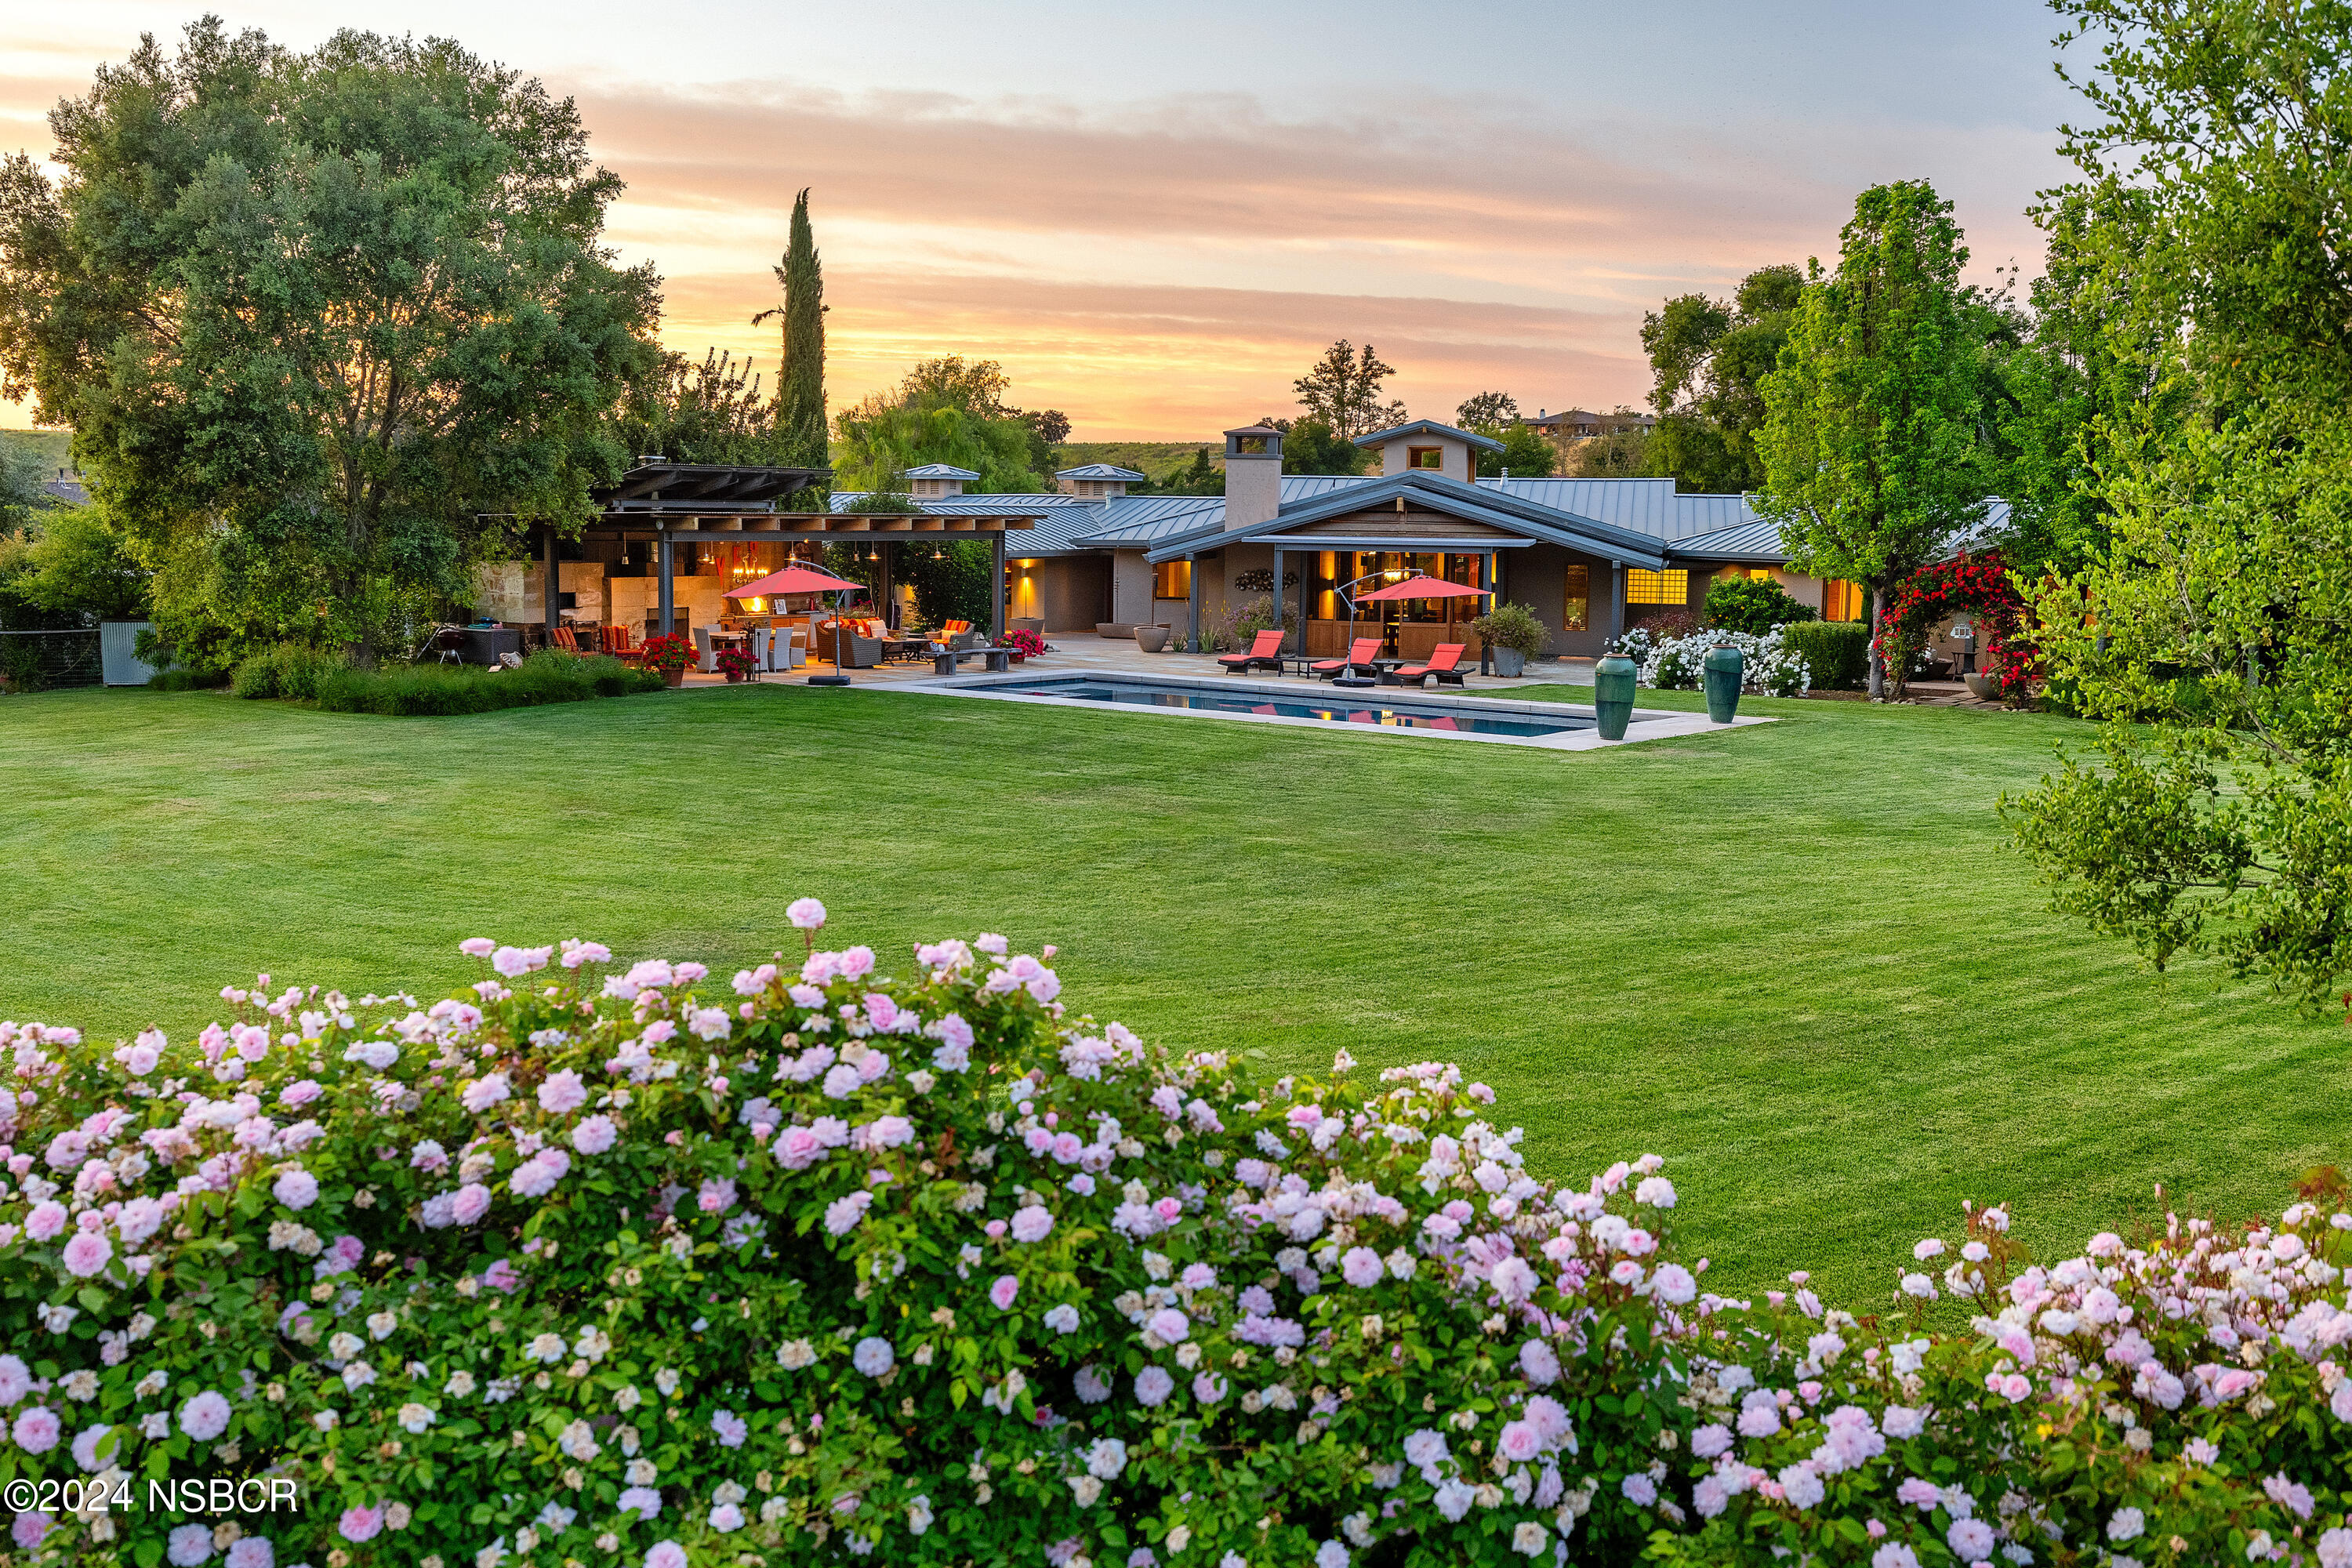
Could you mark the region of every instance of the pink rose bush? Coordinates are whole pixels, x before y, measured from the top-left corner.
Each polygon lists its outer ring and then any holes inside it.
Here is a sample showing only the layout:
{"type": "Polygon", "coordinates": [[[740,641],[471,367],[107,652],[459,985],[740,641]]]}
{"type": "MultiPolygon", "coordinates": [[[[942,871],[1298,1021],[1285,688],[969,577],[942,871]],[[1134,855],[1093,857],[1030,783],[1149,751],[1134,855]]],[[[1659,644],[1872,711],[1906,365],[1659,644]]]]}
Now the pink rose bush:
{"type": "Polygon", "coordinates": [[[922,945],[901,965],[862,948],[817,951],[822,906],[793,905],[809,950],[716,982],[695,963],[614,963],[602,946],[468,943],[484,978],[439,1002],[257,984],[224,991],[225,1019],[103,1049],[63,1027],[0,1024],[0,1475],[111,1486],[151,1472],[293,1480],[304,1501],[232,1537],[164,1510],[46,1509],[12,1521],[20,1552],[107,1562],[677,1568],[817,1561],[1199,1568],[1542,1563],[1839,1563],[2294,1562],[2352,1568],[2345,1511],[2352,1426],[2339,1192],[2322,1185],[2274,1223],[2225,1227],[2190,1217],[2037,1266],[2010,1243],[2005,1209],[1978,1210],[1870,1317],[1823,1306],[1798,1278],[1758,1305],[1710,1294],[1672,1238],[1676,1193],[1652,1155],[1567,1186],[1531,1174],[1486,1089],[1441,1064],[1263,1080],[1223,1053],[1175,1054],[1068,1010],[1052,968],[993,936],[922,945]]]}

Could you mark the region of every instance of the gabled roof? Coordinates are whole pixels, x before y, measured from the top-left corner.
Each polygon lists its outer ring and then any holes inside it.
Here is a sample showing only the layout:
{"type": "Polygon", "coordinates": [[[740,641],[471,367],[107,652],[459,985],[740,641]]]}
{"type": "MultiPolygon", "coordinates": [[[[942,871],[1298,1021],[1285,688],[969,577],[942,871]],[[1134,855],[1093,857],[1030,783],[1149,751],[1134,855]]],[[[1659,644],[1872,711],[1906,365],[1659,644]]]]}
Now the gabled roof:
{"type": "Polygon", "coordinates": [[[904,477],[910,479],[928,479],[973,480],[981,478],[980,473],[946,463],[930,463],[907,470],[904,477]]]}
{"type": "Polygon", "coordinates": [[[1129,482],[1144,482],[1148,478],[1144,474],[1111,464],[1099,462],[1087,464],[1056,471],[1055,478],[1061,479],[1092,480],[1122,480],[1129,482]]]}
{"type": "Polygon", "coordinates": [[[1168,496],[1123,497],[1102,504],[1097,522],[1070,535],[1072,545],[1082,548],[1149,547],[1163,538],[1206,525],[1222,527],[1224,505],[1223,497],[1168,496]]]}
{"type": "MultiPolygon", "coordinates": [[[[1234,536],[1256,540],[1279,536],[1307,525],[1402,500],[1409,507],[1485,525],[1527,539],[1544,542],[1654,570],[1662,568],[1665,559],[1656,538],[1424,471],[1411,471],[1331,491],[1309,500],[1283,504],[1274,519],[1234,536]]],[[[1164,537],[1146,551],[1154,563],[1180,556],[1226,537],[1222,505],[1203,524],[1164,537]]]]}
{"type": "Polygon", "coordinates": [[[1389,428],[1356,437],[1353,444],[1360,447],[1373,447],[1399,438],[1424,435],[1461,441],[1479,450],[1500,451],[1504,449],[1503,443],[1493,438],[1427,419],[1417,419],[1389,428]]]}

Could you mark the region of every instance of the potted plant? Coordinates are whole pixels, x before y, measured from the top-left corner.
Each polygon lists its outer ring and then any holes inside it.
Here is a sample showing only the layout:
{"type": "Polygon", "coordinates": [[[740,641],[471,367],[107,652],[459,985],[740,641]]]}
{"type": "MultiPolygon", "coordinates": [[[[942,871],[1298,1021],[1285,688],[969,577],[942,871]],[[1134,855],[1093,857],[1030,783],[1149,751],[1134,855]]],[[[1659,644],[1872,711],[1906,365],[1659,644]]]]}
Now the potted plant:
{"type": "Polygon", "coordinates": [[[1171,636],[1172,626],[1166,623],[1153,625],[1138,625],[1135,633],[1139,650],[1148,653],[1159,653],[1166,648],[1171,636]]]}
{"type": "Polygon", "coordinates": [[[757,668],[756,658],[748,647],[731,645],[716,651],[713,662],[724,675],[729,683],[740,683],[748,678],[757,668]]]}
{"type": "Polygon", "coordinates": [[[1029,658],[1042,657],[1046,650],[1045,641],[1039,633],[1024,628],[1010,630],[1004,636],[1001,646],[1013,648],[1013,661],[1018,663],[1029,658]]]}
{"type": "Polygon", "coordinates": [[[682,687],[684,671],[696,657],[696,650],[690,637],[683,633],[647,637],[633,656],[643,668],[658,671],[668,688],[682,687]]]}
{"type": "Polygon", "coordinates": [[[1473,621],[1471,627],[1490,651],[1496,674],[1513,679],[1523,674],[1527,659],[1541,655],[1548,642],[1548,631],[1528,606],[1515,603],[1504,603],[1473,621]]]}

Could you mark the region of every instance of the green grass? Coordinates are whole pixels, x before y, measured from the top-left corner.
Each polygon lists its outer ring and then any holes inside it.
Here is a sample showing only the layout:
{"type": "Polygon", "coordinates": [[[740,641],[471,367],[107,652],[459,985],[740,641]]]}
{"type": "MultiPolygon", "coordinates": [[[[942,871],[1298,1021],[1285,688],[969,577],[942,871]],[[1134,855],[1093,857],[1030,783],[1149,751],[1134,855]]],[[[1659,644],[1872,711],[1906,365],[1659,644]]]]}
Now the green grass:
{"type": "MultiPolygon", "coordinates": [[[[1752,700],[1781,723],[1585,754],[764,684],[446,719],[342,716],[210,693],[71,692],[0,700],[0,752],[8,758],[6,970],[0,1012],[123,1035],[153,1020],[184,1032],[215,1014],[217,987],[252,975],[421,991],[473,979],[457,941],[597,936],[625,955],[699,956],[722,973],[776,947],[791,897],[822,896],[839,938],[900,953],[917,938],[994,929],[1028,946],[1053,941],[1073,1004],[1181,1044],[1264,1047],[1278,1064],[1319,1068],[1342,1046],[1370,1065],[1452,1057],[1496,1086],[1544,1173],[1573,1177],[1651,1149],[1666,1156],[1684,1199],[1678,1223],[1738,1289],[1809,1266],[1838,1294],[1878,1296],[1918,1235],[1949,1230],[1960,1199],[2013,1200],[2030,1243],[2063,1246],[2147,1205],[2154,1181],[2237,1215],[2279,1203],[2298,1171],[2345,1157],[2346,1031],[2201,977],[2158,984],[2123,952],[2046,914],[2027,868],[2002,848],[1993,797],[2038,777],[2066,721],[2034,715],[1752,700]]],[[[1645,704],[1694,708],[1696,695],[1643,694],[1645,704]]]]}
{"type": "Polygon", "coordinates": [[[0,454],[9,454],[21,447],[29,447],[39,456],[45,478],[54,478],[57,468],[72,467],[69,432],[11,428],[0,430],[0,454]]]}

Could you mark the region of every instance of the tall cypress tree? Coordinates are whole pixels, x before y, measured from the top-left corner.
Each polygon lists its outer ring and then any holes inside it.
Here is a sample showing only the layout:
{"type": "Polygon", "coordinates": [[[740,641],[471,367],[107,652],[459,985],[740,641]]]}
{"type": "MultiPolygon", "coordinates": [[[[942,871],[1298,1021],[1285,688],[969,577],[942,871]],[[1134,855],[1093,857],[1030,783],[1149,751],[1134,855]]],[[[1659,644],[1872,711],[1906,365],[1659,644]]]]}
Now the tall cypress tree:
{"type": "Polygon", "coordinates": [[[780,312],[782,316],[782,361],[779,388],[779,425],[785,437],[789,463],[821,467],[827,461],[826,409],[824,382],[824,335],[822,275],[808,214],[808,189],[799,192],[792,214],[787,251],[782,265],[773,269],[786,300],[780,312]]]}

